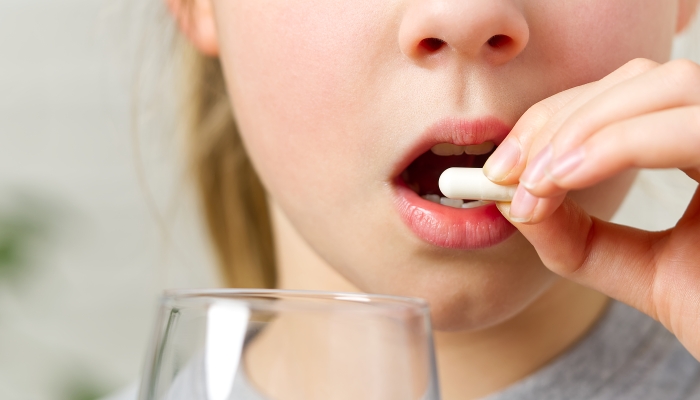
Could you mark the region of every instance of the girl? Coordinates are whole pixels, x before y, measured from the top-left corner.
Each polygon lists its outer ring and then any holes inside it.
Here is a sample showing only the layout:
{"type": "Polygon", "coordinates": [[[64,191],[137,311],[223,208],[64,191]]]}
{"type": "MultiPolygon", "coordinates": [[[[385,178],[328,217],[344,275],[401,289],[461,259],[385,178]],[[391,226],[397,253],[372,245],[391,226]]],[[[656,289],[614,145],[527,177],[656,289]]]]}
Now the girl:
{"type": "Polygon", "coordinates": [[[688,61],[668,62],[673,35],[688,25],[699,0],[253,0],[167,0],[181,30],[199,52],[192,65],[191,149],[209,223],[230,286],[357,291],[423,297],[431,304],[441,388],[444,399],[598,398],[700,398],[698,382],[700,349],[700,198],[697,194],[674,230],[647,233],[606,222],[618,208],[639,168],[681,168],[696,181],[700,179],[700,67],[688,61]],[[511,205],[441,200],[436,177],[454,164],[483,168],[488,177],[499,184],[520,184],[511,205]]]}

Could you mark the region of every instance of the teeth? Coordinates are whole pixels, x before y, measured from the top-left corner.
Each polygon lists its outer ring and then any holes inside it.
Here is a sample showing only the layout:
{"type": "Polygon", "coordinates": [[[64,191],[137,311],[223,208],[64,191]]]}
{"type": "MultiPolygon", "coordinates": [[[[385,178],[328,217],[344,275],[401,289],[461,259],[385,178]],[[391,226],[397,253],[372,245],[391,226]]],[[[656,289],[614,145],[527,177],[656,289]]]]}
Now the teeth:
{"type": "Polygon", "coordinates": [[[463,209],[468,209],[477,208],[488,204],[491,202],[483,201],[472,201],[470,202],[465,202],[462,206],[463,209]]]}
{"type": "Polygon", "coordinates": [[[436,145],[431,148],[431,151],[435,154],[439,156],[448,156],[461,155],[464,151],[464,147],[455,145],[448,143],[442,143],[436,145]]]}
{"type": "Polygon", "coordinates": [[[441,202],[441,197],[438,195],[433,194],[429,194],[429,195],[420,196],[424,199],[430,201],[434,203],[440,204],[441,202]]]}
{"type": "Polygon", "coordinates": [[[421,197],[426,200],[438,204],[455,208],[470,209],[479,207],[492,203],[489,201],[474,201],[466,202],[460,199],[451,199],[434,194],[422,195],[421,197]]]}
{"type": "Polygon", "coordinates": [[[433,153],[439,156],[458,156],[464,153],[471,155],[481,155],[489,153],[494,149],[495,145],[493,142],[485,142],[481,144],[469,146],[459,146],[448,143],[441,143],[434,146],[430,149],[433,153]]]}
{"type": "Polygon", "coordinates": [[[450,199],[445,197],[441,197],[440,200],[440,204],[451,207],[458,208],[462,208],[463,204],[463,200],[459,199],[450,199]]]}
{"type": "Polygon", "coordinates": [[[493,142],[485,142],[478,145],[469,146],[465,146],[464,149],[465,153],[471,155],[481,155],[486,154],[490,152],[494,149],[495,145],[493,142]]]}

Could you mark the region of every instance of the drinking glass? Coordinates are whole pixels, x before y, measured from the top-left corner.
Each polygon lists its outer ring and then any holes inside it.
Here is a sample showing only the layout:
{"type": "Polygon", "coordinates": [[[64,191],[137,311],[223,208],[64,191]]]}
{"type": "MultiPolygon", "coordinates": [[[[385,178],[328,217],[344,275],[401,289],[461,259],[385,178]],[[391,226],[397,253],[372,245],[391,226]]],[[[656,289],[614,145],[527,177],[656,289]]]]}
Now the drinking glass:
{"type": "Polygon", "coordinates": [[[140,392],[140,400],[415,400],[439,400],[439,394],[428,305],[419,299],[367,294],[274,290],[208,290],[204,291],[168,291],[161,300],[155,335],[147,360],[140,392]]]}

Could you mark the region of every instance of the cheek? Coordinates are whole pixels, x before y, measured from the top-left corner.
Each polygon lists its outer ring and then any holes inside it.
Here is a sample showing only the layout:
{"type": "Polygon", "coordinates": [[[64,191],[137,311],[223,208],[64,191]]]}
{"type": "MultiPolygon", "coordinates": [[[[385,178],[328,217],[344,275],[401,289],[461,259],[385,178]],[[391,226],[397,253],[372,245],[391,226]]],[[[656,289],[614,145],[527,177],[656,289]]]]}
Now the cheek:
{"type": "Polygon", "coordinates": [[[542,67],[546,66],[558,72],[565,88],[599,79],[633,58],[648,58],[662,63],[669,59],[672,39],[675,33],[676,13],[675,1],[668,0],[578,0],[555,2],[543,0],[530,10],[529,20],[534,21],[531,25],[531,44],[535,49],[534,56],[541,58],[542,67]]]}
{"type": "Polygon", "coordinates": [[[389,2],[330,0],[267,0],[227,1],[221,0],[217,10],[223,60],[235,112],[247,149],[268,190],[285,192],[292,186],[297,196],[327,190],[344,179],[350,168],[343,168],[373,140],[370,130],[362,125],[363,104],[376,93],[371,90],[373,77],[371,59],[381,62],[381,56],[370,52],[368,44],[390,30],[389,2]],[[278,166],[289,166],[281,171],[278,166]]]}

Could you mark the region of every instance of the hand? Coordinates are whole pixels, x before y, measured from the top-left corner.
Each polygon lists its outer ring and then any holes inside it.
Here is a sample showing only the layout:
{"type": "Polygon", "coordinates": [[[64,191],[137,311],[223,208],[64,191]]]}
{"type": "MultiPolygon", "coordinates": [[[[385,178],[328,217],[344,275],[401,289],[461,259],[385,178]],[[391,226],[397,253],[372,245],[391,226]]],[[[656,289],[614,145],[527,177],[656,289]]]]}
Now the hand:
{"type": "Polygon", "coordinates": [[[659,321],[676,336],[696,358],[700,360],[700,190],[696,192],[684,215],[673,229],[661,232],[649,232],[608,223],[590,216],[566,195],[568,191],[587,188],[630,169],[639,168],[679,168],[696,181],[700,181],[700,66],[684,59],[662,64],[647,60],[634,60],[601,80],[558,94],[535,105],[524,115],[485,166],[485,172],[495,182],[505,184],[520,183],[512,203],[498,205],[501,210],[533,245],[546,266],[559,275],[597,290],[641,310],[659,321]]]}

